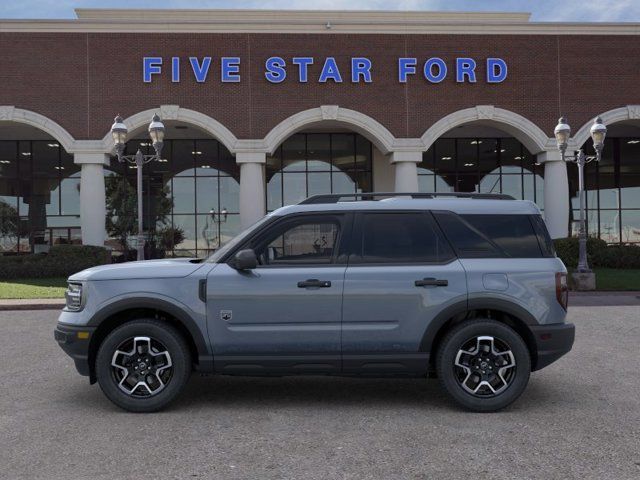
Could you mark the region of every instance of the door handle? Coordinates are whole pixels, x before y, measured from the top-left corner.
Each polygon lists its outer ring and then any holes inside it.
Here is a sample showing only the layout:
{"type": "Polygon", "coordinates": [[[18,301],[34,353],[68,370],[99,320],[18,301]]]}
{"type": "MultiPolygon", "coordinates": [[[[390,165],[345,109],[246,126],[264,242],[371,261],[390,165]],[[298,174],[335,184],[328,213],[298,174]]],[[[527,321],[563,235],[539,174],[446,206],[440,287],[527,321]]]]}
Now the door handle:
{"type": "Polygon", "coordinates": [[[415,281],[414,284],[416,287],[435,286],[448,286],[448,280],[444,279],[427,278],[423,278],[425,279],[415,281]]]}
{"type": "Polygon", "coordinates": [[[298,288],[326,288],[331,287],[331,281],[323,281],[316,279],[309,279],[307,280],[298,282],[297,284],[298,288]]]}

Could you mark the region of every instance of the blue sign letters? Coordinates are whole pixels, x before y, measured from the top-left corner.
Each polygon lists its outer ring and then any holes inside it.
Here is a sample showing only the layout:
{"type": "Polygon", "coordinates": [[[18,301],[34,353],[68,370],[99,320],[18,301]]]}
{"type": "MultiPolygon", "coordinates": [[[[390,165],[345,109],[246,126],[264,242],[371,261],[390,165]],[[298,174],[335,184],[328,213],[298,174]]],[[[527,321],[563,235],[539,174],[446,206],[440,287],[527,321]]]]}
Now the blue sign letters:
{"type": "MultiPolygon", "coordinates": [[[[343,83],[343,76],[338,63],[351,72],[344,72],[352,83],[372,83],[374,79],[374,68],[372,60],[366,57],[352,57],[346,68],[344,59],[339,62],[332,56],[317,61],[312,57],[291,57],[289,68],[297,69],[297,75],[292,75],[300,83],[308,83],[311,78],[318,83],[343,83]]],[[[446,61],[438,56],[422,60],[412,57],[399,57],[397,61],[397,77],[399,83],[406,83],[416,76],[420,62],[423,83],[438,84],[448,79],[450,69],[457,83],[477,83],[477,64],[475,58],[461,57],[446,61]]],[[[187,75],[198,83],[206,83],[212,62],[220,61],[220,76],[218,80],[223,83],[241,83],[242,66],[241,57],[222,57],[215,59],[208,57],[188,57],[192,75],[187,75]]],[[[270,83],[276,84],[284,82],[287,78],[288,60],[280,56],[272,56],[265,60],[264,78],[270,83]]],[[[486,83],[493,84],[502,83],[507,79],[508,69],[506,61],[500,58],[490,57],[486,59],[486,83]]],[[[163,57],[143,57],[143,82],[151,83],[155,76],[162,76],[163,57]]],[[[170,79],[174,83],[181,83],[183,75],[181,57],[171,57],[170,79]]],[[[421,81],[417,77],[414,81],[421,81]]]]}

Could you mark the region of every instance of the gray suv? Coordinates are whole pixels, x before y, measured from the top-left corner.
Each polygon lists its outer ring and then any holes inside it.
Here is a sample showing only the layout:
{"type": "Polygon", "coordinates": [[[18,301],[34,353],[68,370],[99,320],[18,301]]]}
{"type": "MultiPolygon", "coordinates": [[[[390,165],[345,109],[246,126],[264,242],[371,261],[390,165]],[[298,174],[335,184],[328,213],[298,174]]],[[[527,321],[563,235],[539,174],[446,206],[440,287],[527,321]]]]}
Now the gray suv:
{"type": "Polygon", "coordinates": [[[174,399],[184,387],[192,371],[228,375],[315,375],[437,377],[451,398],[467,409],[492,412],[513,403],[525,389],[531,371],[542,369],[572,349],[575,326],[565,322],[568,295],[566,269],[556,255],[537,206],[529,201],[518,201],[504,195],[462,194],[371,194],[319,195],[269,214],[206,259],[173,259],[137,262],[91,268],[70,276],[65,306],[55,330],[56,341],[72,357],[79,373],[98,383],[107,397],[122,409],[138,412],[157,411],[174,399]]]}

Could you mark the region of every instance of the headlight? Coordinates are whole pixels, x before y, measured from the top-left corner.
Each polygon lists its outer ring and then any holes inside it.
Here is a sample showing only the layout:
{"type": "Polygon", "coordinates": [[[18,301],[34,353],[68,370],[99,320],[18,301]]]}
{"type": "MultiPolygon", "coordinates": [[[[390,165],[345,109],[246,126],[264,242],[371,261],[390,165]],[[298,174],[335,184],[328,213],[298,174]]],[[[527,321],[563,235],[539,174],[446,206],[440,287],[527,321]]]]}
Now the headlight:
{"type": "Polygon", "coordinates": [[[68,287],[65,293],[66,305],[66,309],[72,311],[80,311],[82,308],[82,284],[78,283],[73,283],[69,282],[68,287]]]}

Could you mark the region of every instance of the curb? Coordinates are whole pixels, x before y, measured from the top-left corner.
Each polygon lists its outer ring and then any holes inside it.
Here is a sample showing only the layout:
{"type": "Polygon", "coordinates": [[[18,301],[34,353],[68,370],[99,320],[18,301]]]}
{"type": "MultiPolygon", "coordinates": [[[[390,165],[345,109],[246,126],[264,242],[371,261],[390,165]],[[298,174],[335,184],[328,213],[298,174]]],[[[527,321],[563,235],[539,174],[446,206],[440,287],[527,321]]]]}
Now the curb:
{"type": "Polygon", "coordinates": [[[53,299],[39,299],[37,300],[0,300],[0,311],[12,311],[35,310],[61,310],[64,306],[66,302],[53,299]]]}

